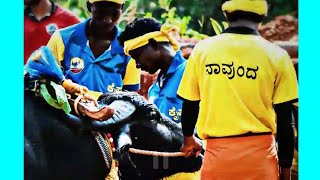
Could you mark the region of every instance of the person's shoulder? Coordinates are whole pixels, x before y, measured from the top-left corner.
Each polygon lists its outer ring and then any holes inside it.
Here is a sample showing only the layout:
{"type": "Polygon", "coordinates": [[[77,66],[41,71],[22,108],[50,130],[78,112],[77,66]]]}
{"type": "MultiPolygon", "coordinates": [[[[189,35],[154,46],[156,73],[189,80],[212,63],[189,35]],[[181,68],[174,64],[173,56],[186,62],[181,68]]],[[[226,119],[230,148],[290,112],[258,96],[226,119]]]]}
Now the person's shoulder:
{"type": "Polygon", "coordinates": [[[61,5],[56,5],[57,7],[55,14],[57,16],[63,16],[64,19],[68,18],[72,18],[78,20],[80,22],[79,18],[72,12],[69,10],[65,8],[60,6],[61,5]]]}
{"type": "Polygon", "coordinates": [[[208,50],[208,47],[210,47],[214,44],[218,43],[223,37],[220,35],[216,35],[218,36],[214,36],[203,39],[198,42],[197,43],[194,48],[193,51],[204,51],[208,50]]]}
{"type": "Polygon", "coordinates": [[[77,24],[74,24],[64,27],[58,30],[61,32],[68,32],[75,31],[76,30],[78,25],[79,25],[79,23],[75,23],[77,24]]]}
{"type": "Polygon", "coordinates": [[[78,23],[79,24],[74,24],[57,30],[56,31],[55,33],[58,33],[66,44],[68,42],[71,40],[75,33],[77,29],[77,26],[80,24],[78,23]]]}
{"type": "Polygon", "coordinates": [[[260,36],[257,36],[256,40],[258,40],[255,42],[258,42],[260,46],[264,48],[268,53],[276,57],[280,58],[284,56],[287,56],[288,55],[287,51],[275,43],[267,40],[260,36]]]}
{"type": "Polygon", "coordinates": [[[216,35],[218,36],[214,36],[208,37],[199,41],[199,43],[205,45],[213,43],[219,40],[220,38],[221,40],[221,35],[216,35]]]}

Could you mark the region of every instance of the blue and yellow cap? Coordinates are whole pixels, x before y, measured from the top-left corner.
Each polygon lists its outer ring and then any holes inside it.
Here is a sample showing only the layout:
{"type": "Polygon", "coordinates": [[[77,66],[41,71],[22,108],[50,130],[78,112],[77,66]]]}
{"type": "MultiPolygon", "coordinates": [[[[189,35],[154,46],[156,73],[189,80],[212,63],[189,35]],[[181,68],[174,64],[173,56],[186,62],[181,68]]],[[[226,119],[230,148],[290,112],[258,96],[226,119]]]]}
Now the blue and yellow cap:
{"type": "Polygon", "coordinates": [[[236,11],[240,11],[251,12],[260,15],[266,15],[268,11],[268,7],[267,2],[266,0],[230,0],[225,2],[224,2],[222,6],[222,10],[227,12],[230,13],[236,11]]]}
{"type": "Polygon", "coordinates": [[[88,0],[88,2],[93,3],[97,2],[106,1],[115,3],[120,4],[124,4],[125,0],[88,0]]]}

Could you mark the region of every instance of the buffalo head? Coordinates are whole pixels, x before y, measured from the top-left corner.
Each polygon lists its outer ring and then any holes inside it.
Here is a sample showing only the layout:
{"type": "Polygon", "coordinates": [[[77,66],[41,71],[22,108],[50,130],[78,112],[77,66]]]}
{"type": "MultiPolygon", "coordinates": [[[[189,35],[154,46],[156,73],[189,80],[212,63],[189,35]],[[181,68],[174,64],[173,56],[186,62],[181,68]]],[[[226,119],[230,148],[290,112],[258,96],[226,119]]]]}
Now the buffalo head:
{"type": "Polygon", "coordinates": [[[113,122],[106,127],[109,131],[113,132],[116,144],[117,152],[117,157],[119,161],[119,167],[122,179],[159,179],[170,176],[176,173],[183,172],[194,172],[200,169],[202,162],[202,156],[186,158],[182,156],[170,157],[157,156],[152,154],[134,153],[129,150],[132,148],[156,152],[179,152],[183,142],[183,137],[182,130],[177,125],[164,115],[160,113],[156,106],[147,102],[143,97],[136,93],[132,92],[117,92],[104,95],[100,98],[100,103],[109,105],[116,100],[122,100],[132,104],[136,107],[135,111],[129,118],[121,120],[117,122],[113,122]]]}

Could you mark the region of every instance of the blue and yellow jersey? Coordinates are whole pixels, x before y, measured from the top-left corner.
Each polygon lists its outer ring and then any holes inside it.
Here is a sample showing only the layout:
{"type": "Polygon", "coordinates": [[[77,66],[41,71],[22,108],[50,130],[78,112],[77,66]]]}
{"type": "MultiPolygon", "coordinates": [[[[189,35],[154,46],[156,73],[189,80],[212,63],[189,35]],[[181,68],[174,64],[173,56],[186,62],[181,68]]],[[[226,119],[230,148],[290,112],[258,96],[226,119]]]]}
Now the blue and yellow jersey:
{"type": "Polygon", "coordinates": [[[160,112],[164,114],[175,122],[180,124],[181,119],[182,103],[183,101],[177,97],[177,90],[185,68],[186,64],[186,60],[182,56],[179,50],[174,57],[170,66],[166,74],[161,77],[161,71],[159,76],[157,77],[157,81],[149,88],[148,95],[149,101],[153,102],[158,108],[160,112]]]}
{"type": "Polygon", "coordinates": [[[248,34],[223,33],[223,34],[209,38],[199,42],[196,46],[187,62],[186,68],[178,90],[178,95],[188,100],[196,101],[200,100],[200,109],[197,124],[197,132],[202,139],[209,137],[220,137],[244,134],[247,133],[271,132],[276,133],[276,115],[272,105],[295,100],[298,98],[298,86],[294,67],[286,51],[259,36],[248,34]]]}
{"type": "Polygon", "coordinates": [[[118,91],[124,89],[132,91],[137,91],[140,87],[140,70],[136,68],[136,64],[134,60],[124,54],[123,47],[118,43],[117,38],[120,34],[120,29],[116,27],[116,36],[111,43],[110,48],[97,58],[94,56],[90,48],[87,44],[88,40],[86,36],[86,26],[90,19],[72,26],[56,31],[52,36],[48,43],[48,45],[54,54],[62,68],[66,78],[71,80],[79,84],[87,87],[91,90],[104,93],[118,91]]]}

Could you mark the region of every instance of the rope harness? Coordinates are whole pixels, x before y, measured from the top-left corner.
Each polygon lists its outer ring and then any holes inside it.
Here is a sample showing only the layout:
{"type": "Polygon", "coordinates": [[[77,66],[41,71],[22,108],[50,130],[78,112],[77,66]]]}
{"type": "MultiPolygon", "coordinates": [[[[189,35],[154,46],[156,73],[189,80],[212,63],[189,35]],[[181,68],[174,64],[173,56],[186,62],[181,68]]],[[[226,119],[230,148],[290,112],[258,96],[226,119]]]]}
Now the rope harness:
{"type": "MultiPolygon", "coordinates": [[[[184,153],[180,152],[159,152],[155,151],[143,150],[134,148],[130,148],[129,147],[128,152],[135,154],[145,155],[152,156],[169,157],[175,157],[184,156],[184,153]]],[[[131,159],[130,155],[128,153],[127,157],[131,165],[131,166],[134,170],[137,176],[140,177],[142,176],[142,174],[138,167],[136,165],[131,159]]]]}
{"type": "Polygon", "coordinates": [[[103,156],[105,163],[107,167],[107,169],[111,169],[112,157],[112,150],[109,140],[107,145],[106,141],[103,137],[101,133],[99,132],[92,131],[92,135],[93,134],[95,139],[99,146],[101,152],[103,156]]]}
{"type": "Polygon", "coordinates": [[[130,149],[128,151],[135,154],[148,155],[154,156],[169,157],[175,157],[184,156],[185,154],[181,152],[160,152],[154,151],[144,150],[132,148],[128,148],[130,149]]]}

